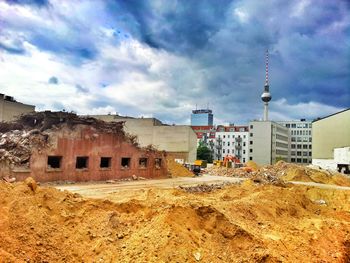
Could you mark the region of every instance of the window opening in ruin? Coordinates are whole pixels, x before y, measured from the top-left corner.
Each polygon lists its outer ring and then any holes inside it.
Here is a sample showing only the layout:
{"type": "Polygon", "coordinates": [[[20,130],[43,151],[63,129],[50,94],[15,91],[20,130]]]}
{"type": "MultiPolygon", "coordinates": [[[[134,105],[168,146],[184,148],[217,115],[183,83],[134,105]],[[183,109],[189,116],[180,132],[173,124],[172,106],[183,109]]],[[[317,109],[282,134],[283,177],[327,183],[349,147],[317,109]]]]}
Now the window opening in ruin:
{"type": "Polygon", "coordinates": [[[155,161],[155,166],[156,168],[160,168],[162,163],[162,159],[160,158],[156,158],[155,161]]]}
{"type": "Polygon", "coordinates": [[[77,157],[76,160],[76,169],[84,169],[88,168],[88,157],[84,156],[79,156],[81,157],[77,157]]]}
{"type": "Polygon", "coordinates": [[[48,156],[47,163],[48,169],[57,169],[61,168],[61,166],[62,156],[48,156]]]}
{"type": "Polygon", "coordinates": [[[139,161],[139,167],[142,168],[146,168],[147,166],[147,158],[140,158],[139,161]]]}
{"type": "Polygon", "coordinates": [[[129,168],[130,166],[130,164],[131,158],[122,158],[121,160],[121,164],[122,168],[129,168]]]}
{"type": "Polygon", "coordinates": [[[100,168],[111,168],[111,157],[101,157],[100,162],[100,168]]]}

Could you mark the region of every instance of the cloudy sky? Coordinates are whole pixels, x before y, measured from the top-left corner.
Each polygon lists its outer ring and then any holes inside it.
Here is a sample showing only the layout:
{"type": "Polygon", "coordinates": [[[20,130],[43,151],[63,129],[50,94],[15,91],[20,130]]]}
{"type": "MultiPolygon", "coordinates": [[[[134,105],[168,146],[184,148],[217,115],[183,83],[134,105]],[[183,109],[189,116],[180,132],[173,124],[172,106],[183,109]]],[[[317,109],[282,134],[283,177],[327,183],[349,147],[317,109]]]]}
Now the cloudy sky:
{"type": "Polygon", "coordinates": [[[14,96],[18,101],[36,105],[38,110],[48,109],[74,111],[80,114],[104,114],[117,112],[123,115],[156,117],[167,123],[189,124],[191,109],[209,107],[214,110],[215,124],[231,122],[242,123],[261,118],[263,107],[260,97],[263,89],[265,69],[265,50],[270,49],[270,90],[273,98],[270,104],[270,117],[275,120],[307,118],[311,119],[333,113],[350,106],[350,1],[343,0],[182,0],[0,0],[0,92],[14,96]]]}

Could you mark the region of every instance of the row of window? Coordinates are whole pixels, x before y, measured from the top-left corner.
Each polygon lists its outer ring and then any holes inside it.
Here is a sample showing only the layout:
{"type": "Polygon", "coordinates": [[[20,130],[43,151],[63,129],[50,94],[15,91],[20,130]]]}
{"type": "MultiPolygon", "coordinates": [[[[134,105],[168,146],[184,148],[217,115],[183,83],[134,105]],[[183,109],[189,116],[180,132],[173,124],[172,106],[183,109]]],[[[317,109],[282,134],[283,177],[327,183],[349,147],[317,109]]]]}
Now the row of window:
{"type": "Polygon", "coordinates": [[[310,123],[299,123],[297,124],[286,124],[285,126],[288,128],[312,128],[312,124],[310,123]]]}
{"type": "MultiPolygon", "coordinates": [[[[222,145],[225,146],[226,146],[226,142],[222,142],[222,145]]],[[[231,144],[230,142],[227,142],[227,146],[230,146],[231,144]]],[[[243,146],[246,146],[246,142],[243,142],[243,146]]],[[[240,142],[239,144],[238,142],[237,146],[241,146],[240,142]]],[[[234,143],[234,142],[232,142],[232,145],[233,147],[234,143]]]]}
{"type": "MultiPolygon", "coordinates": [[[[225,149],[223,149],[222,152],[223,154],[228,153],[226,154],[230,154],[230,149],[227,149],[227,153],[225,149]]],[[[234,154],[234,150],[231,150],[231,153],[234,154]]],[[[247,151],[243,150],[243,154],[247,153],[245,152],[247,151]]],[[[238,150],[237,153],[238,154],[241,152],[238,150]]],[[[252,149],[250,149],[251,151],[249,152],[252,152],[252,149]]]]}
{"type": "Polygon", "coordinates": [[[307,135],[311,136],[311,130],[307,131],[309,130],[292,130],[291,133],[291,135],[307,135]]]}
{"type": "Polygon", "coordinates": [[[312,152],[306,152],[296,151],[298,152],[293,151],[292,150],[291,155],[304,156],[310,156],[311,157],[312,156],[312,152]]]}
{"type": "Polygon", "coordinates": [[[293,149],[297,148],[295,149],[312,149],[312,145],[310,143],[309,145],[305,144],[302,145],[300,144],[295,145],[297,144],[291,144],[291,148],[293,149]]]}
{"type": "Polygon", "coordinates": [[[311,163],[311,160],[298,158],[291,158],[291,162],[296,163],[294,162],[301,163],[311,163]]]}
{"type": "MultiPolygon", "coordinates": [[[[236,138],[241,138],[241,135],[238,135],[236,138]]],[[[235,138],[235,136],[236,135],[232,135],[232,138],[235,138]]],[[[218,138],[221,138],[221,135],[218,135],[218,138]]],[[[223,135],[223,138],[226,138],[226,135],[223,135]]],[[[230,138],[230,135],[227,135],[227,138],[230,138]]],[[[246,135],[243,135],[243,138],[246,138],[246,135]]]]}
{"type": "MultiPolygon", "coordinates": [[[[59,169],[63,166],[62,165],[63,156],[48,156],[47,161],[47,165],[48,169],[59,169]]],[[[77,158],[76,156],[76,161],[75,165],[76,169],[88,169],[89,165],[89,157],[85,156],[78,156],[77,158]]],[[[112,162],[112,157],[100,157],[100,168],[102,169],[111,168],[112,162]]],[[[129,168],[131,163],[131,158],[127,157],[123,157],[120,161],[121,166],[124,170],[125,169],[129,168]]],[[[139,168],[146,168],[148,165],[148,158],[139,158],[138,162],[139,168]]],[[[155,166],[156,168],[160,168],[162,163],[161,164],[162,160],[161,158],[155,158],[155,166]]]]}
{"type": "Polygon", "coordinates": [[[291,141],[294,142],[312,142],[312,137],[291,137],[291,141]]]}

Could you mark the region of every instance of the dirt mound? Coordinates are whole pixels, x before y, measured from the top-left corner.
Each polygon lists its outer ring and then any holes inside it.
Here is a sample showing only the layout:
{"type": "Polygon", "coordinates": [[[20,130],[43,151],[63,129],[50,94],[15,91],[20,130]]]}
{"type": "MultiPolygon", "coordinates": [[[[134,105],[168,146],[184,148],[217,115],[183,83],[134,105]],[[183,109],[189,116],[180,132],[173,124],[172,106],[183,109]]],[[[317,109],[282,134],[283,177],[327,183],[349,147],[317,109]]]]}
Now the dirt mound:
{"type": "MultiPolygon", "coordinates": [[[[280,185],[283,186],[283,181],[287,182],[292,181],[313,182],[325,184],[332,184],[342,186],[350,186],[350,178],[335,172],[333,173],[323,170],[310,168],[310,167],[293,164],[288,163],[283,161],[279,161],[274,165],[269,165],[265,166],[255,169],[251,172],[241,168],[232,168],[220,167],[214,166],[210,168],[207,168],[207,173],[211,175],[216,175],[232,177],[240,177],[252,179],[256,183],[280,185]]],[[[249,164],[250,166],[254,167],[254,164],[249,164]]]]}
{"type": "Polygon", "coordinates": [[[249,160],[249,161],[245,163],[246,167],[248,167],[252,169],[253,171],[257,171],[259,168],[259,166],[253,161],[249,160]]]}
{"type": "Polygon", "coordinates": [[[185,167],[182,165],[178,163],[173,159],[171,158],[167,158],[167,162],[168,172],[171,178],[172,177],[191,177],[195,175],[185,167]]]}
{"type": "Polygon", "coordinates": [[[347,262],[349,249],[350,216],[348,212],[349,206],[345,201],[350,199],[350,192],[311,188],[302,186],[286,187],[282,188],[269,185],[258,186],[254,185],[239,186],[235,185],[209,192],[199,193],[188,193],[178,189],[152,189],[143,191],[135,190],[132,196],[129,190],[126,200],[119,192],[110,194],[112,202],[107,200],[90,199],[68,192],[62,192],[55,189],[37,186],[33,180],[28,179],[27,182],[11,184],[0,182],[0,262],[188,262],[347,262]]]}

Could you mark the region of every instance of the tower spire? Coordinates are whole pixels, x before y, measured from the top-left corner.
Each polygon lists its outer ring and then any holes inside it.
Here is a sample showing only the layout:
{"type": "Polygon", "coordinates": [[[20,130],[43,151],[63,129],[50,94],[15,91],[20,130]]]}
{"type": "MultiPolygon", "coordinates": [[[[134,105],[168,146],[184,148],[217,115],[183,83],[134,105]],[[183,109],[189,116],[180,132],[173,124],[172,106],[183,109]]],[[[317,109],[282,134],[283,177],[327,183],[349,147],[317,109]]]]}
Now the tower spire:
{"type": "Polygon", "coordinates": [[[269,53],[267,48],[266,53],[266,63],[265,61],[266,65],[266,69],[265,67],[266,72],[265,77],[265,87],[267,84],[267,86],[269,85],[269,81],[268,77],[269,77],[268,73],[269,59],[269,53]]]}
{"type": "Polygon", "coordinates": [[[265,81],[263,95],[262,93],[261,98],[264,103],[264,121],[268,121],[268,103],[271,99],[272,98],[270,93],[269,90],[269,77],[268,73],[269,59],[269,54],[268,50],[266,50],[265,67],[265,81]]]}

